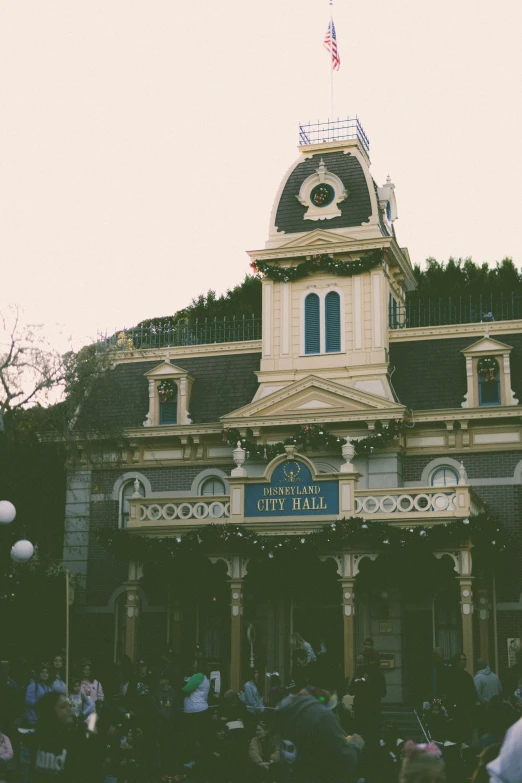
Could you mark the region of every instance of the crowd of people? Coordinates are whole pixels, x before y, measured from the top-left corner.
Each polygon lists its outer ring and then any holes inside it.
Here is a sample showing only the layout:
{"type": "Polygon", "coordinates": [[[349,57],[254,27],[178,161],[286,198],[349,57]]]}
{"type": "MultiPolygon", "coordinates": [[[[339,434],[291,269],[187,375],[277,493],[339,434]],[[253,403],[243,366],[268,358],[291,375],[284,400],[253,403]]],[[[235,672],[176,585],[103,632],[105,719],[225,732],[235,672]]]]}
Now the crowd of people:
{"type": "Polygon", "coordinates": [[[427,699],[418,715],[422,744],[400,736],[395,725],[382,721],[381,709],[387,686],[372,639],[366,639],[352,677],[343,684],[323,642],[316,650],[299,633],[291,635],[292,668],[290,681],[283,683],[279,675],[248,667],[240,691],[217,692],[203,657],[197,649],[187,672],[168,650],[154,666],[143,660],[134,665],[127,659],[102,676],[87,658],[78,662],[67,679],[62,653],[28,671],[25,682],[5,673],[0,689],[0,782],[39,783],[54,780],[63,783],[146,783],[193,780],[203,783],[347,783],[436,783],[443,780],[506,783],[522,783],[522,652],[503,683],[481,658],[474,679],[466,670],[466,656],[458,655],[447,665],[440,650],[434,650],[431,682],[426,683],[427,699]]]}

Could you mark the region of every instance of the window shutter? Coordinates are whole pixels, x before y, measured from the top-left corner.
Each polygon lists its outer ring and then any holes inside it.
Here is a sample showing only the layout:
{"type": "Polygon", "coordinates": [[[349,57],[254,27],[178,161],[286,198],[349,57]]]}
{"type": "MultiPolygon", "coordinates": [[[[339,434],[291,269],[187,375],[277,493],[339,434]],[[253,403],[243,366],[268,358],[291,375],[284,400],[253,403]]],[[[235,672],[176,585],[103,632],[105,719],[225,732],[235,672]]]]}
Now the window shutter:
{"type": "Polygon", "coordinates": [[[341,329],[340,306],[340,297],[337,292],[331,291],[325,296],[325,319],[326,341],[326,352],[339,352],[341,349],[341,329]]]}
{"type": "Polygon", "coordinates": [[[164,403],[160,403],[160,424],[177,424],[177,400],[173,401],[169,401],[164,403]]]}
{"type": "Polygon", "coordinates": [[[320,308],[319,295],[312,293],[305,298],[305,354],[314,354],[320,352],[320,308]]]}

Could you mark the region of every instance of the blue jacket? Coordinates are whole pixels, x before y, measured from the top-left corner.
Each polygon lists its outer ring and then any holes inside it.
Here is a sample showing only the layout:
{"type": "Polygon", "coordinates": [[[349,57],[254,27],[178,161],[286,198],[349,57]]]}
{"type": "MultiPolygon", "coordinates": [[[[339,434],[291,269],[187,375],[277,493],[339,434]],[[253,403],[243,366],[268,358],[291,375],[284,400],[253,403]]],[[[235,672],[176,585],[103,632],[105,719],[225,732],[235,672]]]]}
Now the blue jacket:
{"type": "Polygon", "coordinates": [[[52,689],[50,685],[43,684],[32,679],[26,689],[25,699],[26,709],[25,716],[29,724],[34,725],[37,723],[37,716],[34,707],[39,699],[46,693],[50,692],[52,689]]]}

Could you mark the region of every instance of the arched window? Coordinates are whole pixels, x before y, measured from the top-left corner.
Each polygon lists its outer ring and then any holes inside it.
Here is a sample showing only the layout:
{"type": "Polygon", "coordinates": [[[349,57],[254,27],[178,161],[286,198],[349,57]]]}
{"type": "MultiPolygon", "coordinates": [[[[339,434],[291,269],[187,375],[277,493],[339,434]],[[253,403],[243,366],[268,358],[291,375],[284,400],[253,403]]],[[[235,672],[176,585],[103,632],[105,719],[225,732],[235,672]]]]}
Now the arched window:
{"type": "Polygon", "coordinates": [[[314,293],[306,295],[305,302],[305,354],[315,354],[320,352],[320,303],[319,296],[314,293]]]}
{"type": "Polygon", "coordinates": [[[131,479],[122,486],[120,497],[120,528],[127,528],[129,517],[129,499],[137,492],[140,497],[145,497],[145,488],[143,484],[136,479],[131,479]]]}
{"type": "Polygon", "coordinates": [[[431,478],[431,486],[437,487],[456,486],[458,483],[458,475],[455,469],[447,466],[442,466],[433,471],[431,478]]]}
{"type": "Polygon", "coordinates": [[[336,291],[330,291],[325,298],[325,329],[326,341],[325,339],[326,352],[339,352],[341,349],[341,327],[340,296],[336,291]]]}
{"type": "Polygon", "coordinates": [[[176,381],[170,379],[166,379],[161,382],[158,387],[158,392],[160,404],[160,416],[159,420],[160,424],[176,424],[178,411],[178,389],[176,381]]]}
{"type": "Polygon", "coordinates": [[[497,405],[500,404],[500,375],[499,366],[497,360],[492,357],[483,357],[479,359],[477,367],[479,392],[479,406],[497,405]]]}
{"type": "Polygon", "coordinates": [[[200,495],[206,495],[211,496],[218,495],[222,495],[226,494],[225,486],[223,481],[217,477],[211,476],[204,480],[200,488],[200,495]]]}

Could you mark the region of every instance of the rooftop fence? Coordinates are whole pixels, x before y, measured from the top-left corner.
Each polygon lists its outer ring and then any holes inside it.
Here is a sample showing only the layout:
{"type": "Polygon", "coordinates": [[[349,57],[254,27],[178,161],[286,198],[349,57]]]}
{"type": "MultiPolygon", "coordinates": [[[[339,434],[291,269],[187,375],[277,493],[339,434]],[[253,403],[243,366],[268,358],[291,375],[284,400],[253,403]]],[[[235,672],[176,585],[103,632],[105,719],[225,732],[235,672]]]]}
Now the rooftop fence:
{"type": "Polygon", "coordinates": [[[299,125],[299,143],[301,146],[347,139],[358,139],[363,146],[368,155],[370,143],[358,117],[354,118],[339,119],[332,121],[302,124],[299,125]]]}
{"type": "Polygon", "coordinates": [[[404,304],[391,300],[389,304],[389,329],[403,329],[482,322],[504,321],[522,318],[522,296],[512,294],[465,296],[448,297],[433,299],[412,299],[404,304]]]}
{"type": "Polygon", "coordinates": [[[191,323],[173,323],[168,320],[153,323],[146,326],[124,329],[109,336],[100,336],[98,344],[100,350],[128,350],[190,346],[217,343],[237,342],[261,339],[262,322],[260,317],[238,317],[198,321],[191,323]]]}

